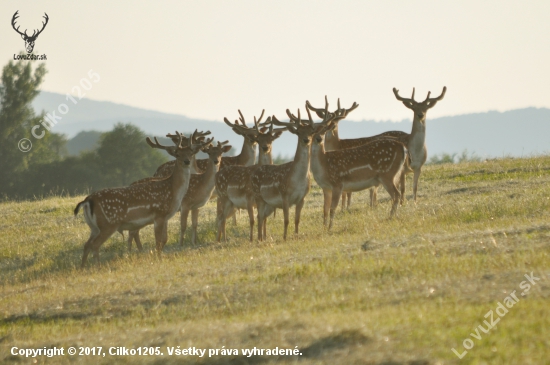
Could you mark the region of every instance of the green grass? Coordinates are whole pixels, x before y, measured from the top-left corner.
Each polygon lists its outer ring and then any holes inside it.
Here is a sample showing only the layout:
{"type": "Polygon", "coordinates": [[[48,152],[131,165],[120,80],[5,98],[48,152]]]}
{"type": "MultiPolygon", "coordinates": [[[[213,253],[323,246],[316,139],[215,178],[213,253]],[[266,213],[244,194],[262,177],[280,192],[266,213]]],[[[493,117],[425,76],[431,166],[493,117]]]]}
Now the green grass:
{"type": "Polygon", "coordinates": [[[145,253],[129,252],[117,233],[102,246],[100,267],[92,259],[85,270],[78,269],[84,244],[90,232],[81,215],[73,219],[72,210],[83,197],[46,199],[32,202],[4,202],[0,206],[0,361],[28,363],[33,360],[9,355],[11,347],[30,348],[61,346],[125,346],[129,348],[160,345],[163,357],[37,357],[38,363],[139,363],[266,364],[270,363],[337,364],[545,364],[550,358],[550,319],[548,315],[550,288],[550,156],[425,166],[421,179],[417,206],[410,199],[411,178],[408,182],[408,203],[399,209],[397,219],[389,220],[389,196],[380,190],[377,209],[367,208],[368,192],[354,193],[350,212],[338,212],[332,233],[322,229],[322,191],[313,185],[303,212],[299,234],[282,241],[282,211],[268,221],[268,242],[249,242],[247,214],[242,214],[236,228],[228,221],[228,243],[215,243],[215,202],[210,202],[200,213],[198,246],[178,247],[178,214],[169,224],[169,240],[161,261],[151,251],[155,245],[151,227],[142,230],[145,253]],[[206,357],[168,356],[166,346],[194,347],[207,349],[280,348],[299,348],[302,356],[220,356],[206,357]],[[493,329],[477,340],[469,336],[513,289],[520,299],[493,329]],[[526,272],[541,278],[525,296],[518,296],[526,272]],[[475,345],[461,361],[450,350],[464,351],[462,342],[469,337],[475,345]]]}

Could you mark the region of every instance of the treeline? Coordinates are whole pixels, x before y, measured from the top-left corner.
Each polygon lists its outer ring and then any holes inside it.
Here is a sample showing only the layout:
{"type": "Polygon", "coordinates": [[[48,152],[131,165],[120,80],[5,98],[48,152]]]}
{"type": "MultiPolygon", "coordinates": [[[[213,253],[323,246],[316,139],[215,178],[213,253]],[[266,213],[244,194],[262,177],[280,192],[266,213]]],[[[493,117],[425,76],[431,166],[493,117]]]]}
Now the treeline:
{"type": "Polygon", "coordinates": [[[153,174],[157,167],[168,160],[167,156],[158,150],[150,148],[145,142],[145,134],[132,124],[117,124],[113,130],[102,134],[95,149],[81,153],[77,156],[67,156],[67,140],[65,136],[42,128],[35,134],[44,132],[43,137],[38,139],[31,133],[33,126],[39,125],[45,115],[36,115],[31,105],[32,100],[38,95],[40,86],[46,74],[46,70],[43,64],[33,69],[30,62],[11,61],[3,68],[0,89],[0,199],[20,199],[39,198],[52,194],[80,194],[107,187],[125,186],[136,180],[153,174]],[[29,151],[23,152],[30,144],[26,142],[20,143],[25,137],[33,144],[29,151]]]}

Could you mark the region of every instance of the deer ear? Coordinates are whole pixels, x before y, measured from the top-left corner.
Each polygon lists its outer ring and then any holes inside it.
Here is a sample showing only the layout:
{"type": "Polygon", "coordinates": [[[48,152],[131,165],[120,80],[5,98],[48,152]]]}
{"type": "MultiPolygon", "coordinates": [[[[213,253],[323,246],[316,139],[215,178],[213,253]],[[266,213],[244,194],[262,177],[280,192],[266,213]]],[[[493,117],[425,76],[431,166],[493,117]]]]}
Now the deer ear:
{"type": "Polygon", "coordinates": [[[226,145],[225,147],[224,145],[222,149],[223,153],[229,152],[231,150],[232,146],[230,145],[226,145]]]}
{"type": "Polygon", "coordinates": [[[274,133],[273,134],[273,139],[274,139],[278,138],[282,135],[283,131],[279,131],[274,133]]]}
{"type": "Polygon", "coordinates": [[[24,41],[26,38],[27,37],[23,34],[21,34],[21,37],[24,41]]]}

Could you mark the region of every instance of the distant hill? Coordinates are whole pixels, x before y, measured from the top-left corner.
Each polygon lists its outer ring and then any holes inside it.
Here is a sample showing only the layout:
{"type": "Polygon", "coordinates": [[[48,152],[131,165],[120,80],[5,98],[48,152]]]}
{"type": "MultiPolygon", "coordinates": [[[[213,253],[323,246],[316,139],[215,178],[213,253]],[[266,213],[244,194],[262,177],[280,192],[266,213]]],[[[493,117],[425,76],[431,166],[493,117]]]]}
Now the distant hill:
{"type": "MultiPolygon", "coordinates": [[[[481,157],[522,156],[545,153],[550,153],[550,108],[525,108],[503,112],[492,111],[431,119],[428,113],[427,128],[427,142],[429,155],[448,153],[459,153],[466,150],[481,157]]],[[[84,130],[89,134],[80,135],[78,141],[70,140],[68,148],[71,154],[90,148],[94,135],[92,131],[104,132],[112,129],[116,122],[130,122],[150,135],[161,136],[173,131],[190,132],[195,129],[208,130],[219,140],[229,140],[239,153],[243,138],[236,135],[221,121],[213,121],[193,119],[180,115],[170,114],[137,108],[110,102],[81,99],[76,106],[66,102],[65,95],[42,91],[33,103],[35,110],[50,112],[56,109],[62,103],[69,105],[69,111],[52,130],[72,138],[84,130]]],[[[341,138],[352,138],[377,134],[390,130],[400,130],[410,132],[411,126],[410,119],[399,122],[378,122],[373,120],[354,122],[343,120],[340,124],[339,130],[341,138]]],[[[285,132],[282,137],[274,143],[273,155],[293,156],[296,148],[296,136],[285,132]]]]}

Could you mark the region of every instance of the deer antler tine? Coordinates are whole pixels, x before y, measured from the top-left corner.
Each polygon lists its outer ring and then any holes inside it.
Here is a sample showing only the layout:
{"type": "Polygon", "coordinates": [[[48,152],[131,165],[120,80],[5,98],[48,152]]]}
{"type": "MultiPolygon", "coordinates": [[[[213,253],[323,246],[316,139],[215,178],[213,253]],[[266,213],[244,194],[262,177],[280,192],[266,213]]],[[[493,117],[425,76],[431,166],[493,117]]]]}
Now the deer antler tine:
{"type": "Polygon", "coordinates": [[[413,86],[412,97],[411,95],[411,100],[414,101],[415,88],[413,86]]]}
{"type": "Polygon", "coordinates": [[[328,108],[329,103],[328,102],[328,98],[326,94],[325,96],[325,110],[329,109],[328,108]]]}
{"type": "Polygon", "coordinates": [[[338,98],[337,105],[338,109],[341,109],[340,102],[340,98],[338,98]]]}
{"type": "Polygon", "coordinates": [[[309,109],[306,108],[306,109],[308,116],[309,124],[312,125],[313,125],[313,122],[311,114],[309,109]]]}
{"type": "Polygon", "coordinates": [[[243,115],[240,110],[239,108],[238,111],[239,115],[240,113],[240,120],[244,127],[245,125],[246,127],[245,119],[243,115]]]}
{"type": "Polygon", "coordinates": [[[431,90],[430,92],[429,90],[426,98],[424,101],[425,102],[427,102],[429,99],[431,94],[431,90]]]}
{"type": "Polygon", "coordinates": [[[265,121],[270,123],[269,132],[267,132],[271,135],[273,131],[273,124],[271,120],[271,116],[270,116],[266,119],[267,120],[265,121]]]}
{"type": "Polygon", "coordinates": [[[262,119],[264,115],[265,109],[263,109],[261,114],[258,120],[258,122],[259,124],[262,119]]]}

